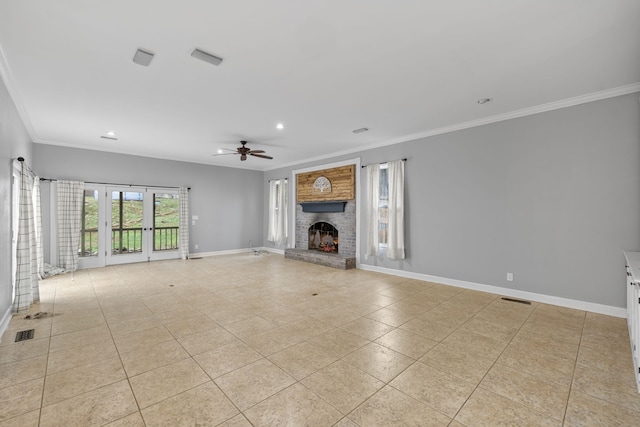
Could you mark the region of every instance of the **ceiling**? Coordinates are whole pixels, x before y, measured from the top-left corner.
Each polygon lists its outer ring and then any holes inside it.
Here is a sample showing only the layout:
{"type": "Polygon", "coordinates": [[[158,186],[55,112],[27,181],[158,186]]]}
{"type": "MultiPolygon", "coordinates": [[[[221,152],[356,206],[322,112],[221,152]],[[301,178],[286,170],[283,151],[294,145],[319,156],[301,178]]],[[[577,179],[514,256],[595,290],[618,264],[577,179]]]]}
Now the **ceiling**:
{"type": "Polygon", "coordinates": [[[34,142],[243,168],[265,170],[384,145],[581,102],[640,90],[640,2],[636,0],[398,0],[269,0],[186,0],[178,1],[132,0],[0,0],[0,72],[34,142]],[[237,155],[213,156],[219,148],[233,149],[246,139],[250,148],[265,150],[274,160],[251,157],[242,163],[237,155]],[[195,47],[224,59],[217,67],[189,56],[195,47]],[[131,58],[139,47],[156,54],[148,68],[134,63],[131,58]],[[117,141],[100,138],[109,131],[116,132],[117,141]],[[365,127],[370,131],[355,134],[351,131],[365,127]],[[478,104],[480,98],[492,98],[490,103],[478,104]]]}

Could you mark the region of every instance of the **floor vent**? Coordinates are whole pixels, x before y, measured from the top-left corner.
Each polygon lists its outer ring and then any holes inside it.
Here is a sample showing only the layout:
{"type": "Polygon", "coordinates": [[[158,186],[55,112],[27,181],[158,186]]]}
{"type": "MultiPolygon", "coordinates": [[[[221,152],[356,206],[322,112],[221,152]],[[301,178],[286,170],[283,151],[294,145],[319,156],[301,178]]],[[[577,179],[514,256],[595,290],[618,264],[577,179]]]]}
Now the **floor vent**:
{"type": "Polygon", "coordinates": [[[15,342],[23,341],[31,339],[33,339],[34,335],[34,329],[28,329],[30,330],[19,331],[16,335],[15,342]]]}
{"type": "Polygon", "coordinates": [[[502,297],[502,300],[506,301],[519,303],[522,304],[531,305],[531,302],[529,301],[516,299],[504,297],[502,297]]]}

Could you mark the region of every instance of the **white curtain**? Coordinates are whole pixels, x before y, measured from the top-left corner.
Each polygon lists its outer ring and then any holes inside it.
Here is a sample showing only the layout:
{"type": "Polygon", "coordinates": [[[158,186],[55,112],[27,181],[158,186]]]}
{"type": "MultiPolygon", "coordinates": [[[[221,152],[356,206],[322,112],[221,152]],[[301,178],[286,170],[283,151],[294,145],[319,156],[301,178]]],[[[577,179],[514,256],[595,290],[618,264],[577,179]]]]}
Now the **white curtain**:
{"type": "Polygon", "coordinates": [[[269,183],[269,211],[268,234],[268,241],[274,242],[278,245],[286,245],[287,239],[287,204],[288,182],[285,178],[278,180],[271,180],[269,183]]]}
{"type": "Polygon", "coordinates": [[[387,245],[387,256],[391,259],[405,259],[404,230],[404,161],[398,160],[399,161],[388,162],[389,214],[387,245]]]}
{"type": "Polygon", "coordinates": [[[366,174],[367,190],[365,206],[366,224],[366,233],[365,240],[367,256],[374,256],[378,255],[379,249],[379,190],[380,164],[373,164],[366,167],[366,174]]]}
{"type": "Polygon", "coordinates": [[[276,214],[277,196],[277,180],[269,180],[269,205],[268,207],[269,211],[268,226],[268,231],[267,240],[271,242],[275,242],[276,238],[277,220],[276,214]]]}
{"type": "Polygon", "coordinates": [[[187,187],[179,187],[179,245],[180,257],[184,260],[189,258],[189,245],[190,227],[189,220],[190,222],[189,213],[189,192],[187,187]]]}
{"type": "Polygon", "coordinates": [[[15,275],[15,295],[12,310],[15,313],[29,308],[34,301],[39,301],[38,268],[37,262],[38,256],[34,215],[34,206],[32,194],[33,179],[26,164],[22,160],[21,165],[18,222],[17,251],[16,256],[17,262],[15,275]]]}
{"type": "Polygon", "coordinates": [[[82,209],[84,201],[84,182],[78,181],[73,181],[57,180],[57,197],[58,233],[57,231],[58,241],[57,249],[58,253],[58,266],[72,272],[77,269],[79,253],[78,253],[81,229],[82,225],[82,209]]]}
{"type": "Polygon", "coordinates": [[[277,227],[278,232],[276,236],[276,241],[281,245],[286,245],[287,240],[288,220],[287,214],[288,208],[288,180],[283,178],[280,182],[280,187],[278,195],[278,204],[277,227]]]}

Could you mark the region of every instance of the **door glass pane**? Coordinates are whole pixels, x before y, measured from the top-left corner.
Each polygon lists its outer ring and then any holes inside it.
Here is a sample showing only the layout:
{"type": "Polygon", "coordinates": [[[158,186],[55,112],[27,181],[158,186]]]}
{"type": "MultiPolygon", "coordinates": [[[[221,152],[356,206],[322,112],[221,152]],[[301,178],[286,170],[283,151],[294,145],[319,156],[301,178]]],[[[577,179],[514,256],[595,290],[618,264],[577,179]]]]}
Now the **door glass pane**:
{"type": "Polygon", "coordinates": [[[153,214],[154,222],[153,245],[154,251],[170,250],[174,250],[178,248],[179,214],[179,201],[178,194],[174,193],[164,193],[160,194],[154,194],[154,216],[153,214]]]}
{"type": "Polygon", "coordinates": [[[99,203],[97,190],[84,190],[84,199],[80,240],[79,255],[81,257],[85,257],[98,256],[98,242],[99,238],[98,227],[98,209],[99,203]]]}
{"type": "Polygon", "coordinates": [[[112,215],[111,222],[112,234],[111,238],[112,242],[112,254],[119,254],[140,253],[143,249],[143,239],[142,230],[144,193],[138,192],[126,192],[112,191],[112,215]]]}

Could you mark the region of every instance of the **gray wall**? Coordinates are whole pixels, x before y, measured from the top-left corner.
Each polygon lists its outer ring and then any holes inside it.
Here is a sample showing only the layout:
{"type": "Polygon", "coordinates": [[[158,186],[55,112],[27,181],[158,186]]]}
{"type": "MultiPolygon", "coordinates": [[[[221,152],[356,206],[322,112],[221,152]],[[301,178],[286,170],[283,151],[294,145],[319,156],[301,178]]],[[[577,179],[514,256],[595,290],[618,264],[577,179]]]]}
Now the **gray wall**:
{"type": "MultiPolygon", "coordinates": [[[[138,184],[174,187],[181,186],[191,187],[190,196],[190,214],[199,216],[195,226],[191,226],[190,253],[203,253],[248,248],[251,239],[254,246],[261,246],[264,234],[262,216],[263,203],[262,172],[142,157],[40,144],[34,144],[35,169],[41,177],[125,184],[138,184]],[[199,245],[198,250],[194,248],[195,244],[199,245]]],[[[43,212],[43,233],[45,237],[46,258],[48,258],[48,233],[49,185],[42,183],[43,212]]]]}
{"type": "MultiPolygon", "coordinates": [[[[361,263],[619,307],[625,306],[626,296],[623,250],[640,250],[640,107],[637,94],[632,94],[362,152],[316,163],[321,164],[359,156],[364,164],[406,157],[406,260],[361,259],[361,263]],[[506,282],[506,272],[514,273],[514,282],[506,282]]],[[[291,175],[291,170],[313,165],[313,163],[265,172],[265,179],[291,175]]]]}
{"type": "Polygon", "coordinates": [[[30,138],[3,81],[0,79],[0,165],[0,199],[2,203],[0,207],[0,320],[11,306],[12,281],[11,262],[11,234],[12,222],[11,217],[12,159],[22,156],[29,166],[33,167],[32,148],[32,143],[30,138]]]}

